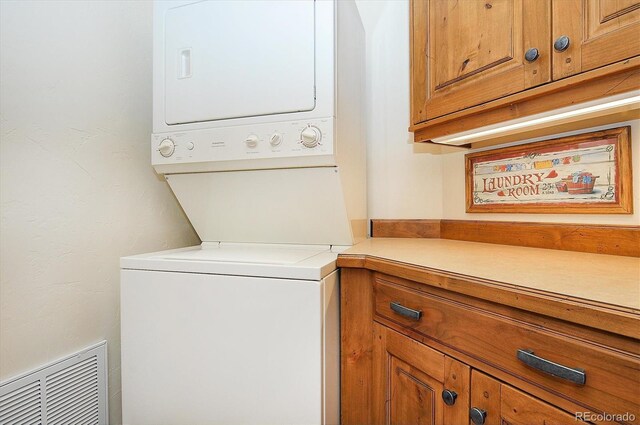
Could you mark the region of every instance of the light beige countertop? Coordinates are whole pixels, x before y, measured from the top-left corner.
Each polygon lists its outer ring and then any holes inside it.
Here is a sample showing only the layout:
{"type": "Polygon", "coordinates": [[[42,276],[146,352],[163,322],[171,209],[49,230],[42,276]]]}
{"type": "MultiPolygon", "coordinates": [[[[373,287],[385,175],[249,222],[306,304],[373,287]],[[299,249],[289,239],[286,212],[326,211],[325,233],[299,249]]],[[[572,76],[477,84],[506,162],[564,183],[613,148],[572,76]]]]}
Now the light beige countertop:
{"type": "Polygon", "coordinates": [[[340,254],[339,265],[347,267],[346,260],[358,258],[381,259],[418,268],[447,272],[530,290],[541,291],[560,297],[568,297],[608,305],[614,309],[621,309],[631,313],[640,314],[640,258],[607,255],[461,241],[441,239],[404,239],[372,238],[358,244],[340,254]]]}

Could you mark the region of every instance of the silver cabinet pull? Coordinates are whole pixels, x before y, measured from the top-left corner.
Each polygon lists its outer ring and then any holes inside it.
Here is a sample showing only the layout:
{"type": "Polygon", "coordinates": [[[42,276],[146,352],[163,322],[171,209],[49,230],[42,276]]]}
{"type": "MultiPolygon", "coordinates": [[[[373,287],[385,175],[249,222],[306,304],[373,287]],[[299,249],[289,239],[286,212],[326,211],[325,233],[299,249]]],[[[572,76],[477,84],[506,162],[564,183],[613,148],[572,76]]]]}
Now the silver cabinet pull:
{"type": "Polygon", "coordinates": [[[390,307],[393,311],[401,315],[414,320],[419,320],[422,315],[422,311],[412,309],[404,306],[397,302],[391,302],[390,307]]]}
{"type": "Polygon", "coordinates": [[[524,349],[517,349],[517,358],[524,363],[538,370],[556,377],[570,381],[579,385],[584,385],[586,381],[586,374],[584,369],[572,368],[559,364],[535,355],[532,350],[524,349]]]}

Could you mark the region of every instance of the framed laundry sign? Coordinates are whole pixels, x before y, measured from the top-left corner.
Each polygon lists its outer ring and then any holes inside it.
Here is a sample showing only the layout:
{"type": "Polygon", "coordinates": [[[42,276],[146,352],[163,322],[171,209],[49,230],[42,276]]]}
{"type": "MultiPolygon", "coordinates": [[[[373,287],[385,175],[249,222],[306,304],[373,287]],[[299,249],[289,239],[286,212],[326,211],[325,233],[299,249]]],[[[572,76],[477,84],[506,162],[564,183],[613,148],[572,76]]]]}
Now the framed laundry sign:
{"type": "Polygon", "coordinates": [[[545,141],[475,153],[466,155],[466,212],[517,213],[557,213],[632,214],[632,180],[630,127],[627,126],[545,141]]]}

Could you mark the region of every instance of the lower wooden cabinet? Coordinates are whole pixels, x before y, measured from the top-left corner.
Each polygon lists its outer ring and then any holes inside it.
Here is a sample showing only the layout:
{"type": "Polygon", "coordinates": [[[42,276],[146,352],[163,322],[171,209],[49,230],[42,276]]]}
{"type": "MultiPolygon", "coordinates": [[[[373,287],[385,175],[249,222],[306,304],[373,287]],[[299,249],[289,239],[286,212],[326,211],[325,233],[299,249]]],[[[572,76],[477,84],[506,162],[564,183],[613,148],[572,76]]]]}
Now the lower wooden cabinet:
{"type": "Polygon", "coordinates": [[[472,424],[499,425],[568,425],[577,423],[576,415],[571,415],[544,402],[498,381],[474,369],[471,376],[471,401],[469,414],[472,424]]]}
{"type": "Polygon", "coordinates": [[[381,424],[406,424],[425,425],[442,424],[444,420],[444,403],[441,395],[444,389],[445,357],[442,353],[427,347],[377,324],[374,327],[374,344],[373,377],[374,381],[373,394],[373,422],[381,424]]]}
{"type": "Polygon", "coordinates": [[[373,424],[404,425],[482,424],[489,425],[567,425],[576,423],[575,417],[511,387],[456,360],[381,325],[374,324],[373,387],[373,424]]]}
{"type": "Polygon", "coordinates": [[[640,345],[637,340],[570,324],[561,321],[392,276],[357,268],[343,268],[341,280],[341,397],[342,425],[456,425],[475,424],[498,425],[564,425],[589,422],[589,418],[605,417],[595,423],[640,424],[640,345]]]}

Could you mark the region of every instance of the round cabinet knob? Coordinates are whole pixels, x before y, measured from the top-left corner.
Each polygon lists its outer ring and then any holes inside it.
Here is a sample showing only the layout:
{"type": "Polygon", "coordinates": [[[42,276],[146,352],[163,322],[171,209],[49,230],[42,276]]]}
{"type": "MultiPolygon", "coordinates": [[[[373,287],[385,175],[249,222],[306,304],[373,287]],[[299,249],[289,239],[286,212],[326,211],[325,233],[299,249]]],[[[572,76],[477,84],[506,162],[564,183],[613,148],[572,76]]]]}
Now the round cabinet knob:
{"type": "Polygon", "coordinates": [[[255,148],[257,145],[259,141],[259,140],[258,136],[254,135],[249,135],[245,140],[245,144],[250,148],[255,148]]]}
{"type": "Polygon", "coordinates": [[[175,151],[175,145],[174,143],[171,139],[167,138],[162,140],[158,146],[158,150],[163,157],[170,157],[175,151]]]}
{"type": "Polygon", "coordinates": [[[539,55],[539,52],[537,48],[531,48],[527,50],[525,54],[525,59],[529,62],[533,62],[538,59],[539,55]]]}
{"type": "Polygon", "coordinates": [[[270,138],[270,142],[271,146],[275,147],[281,144],[282,140],[282,135],[279,133],[273,133],[270,138]]]}
{"type": "Polygon", "coordinates": [[[568,36],[562,35],[554,42],[554,49],[558,52],[562,52],[566,50],[569,46],[570,44],[570,40],[568,36]]]}
{"type": "Polygon", "coordinates": [[[301,141],[304,146],[308,148],[313,148],[317,146],[321,139],[321,133],[318,127],[310,126],[306,128],[301,132],[301,141]]]}
{"type": "Polygon", "coordinates": [[[470,418],[474,425],[483,425],[485,422],[487,416],[487,412],[486,411],[476,407],[474,407],[470,409],[470,418]]]}
{"type": "Polygon", "coordinates": [[[457,397],[457,393],[454,391],[445,389],[442,393],[442,398],[445,404],[449,406],[450,406],[454,405],[457,397]]]}

